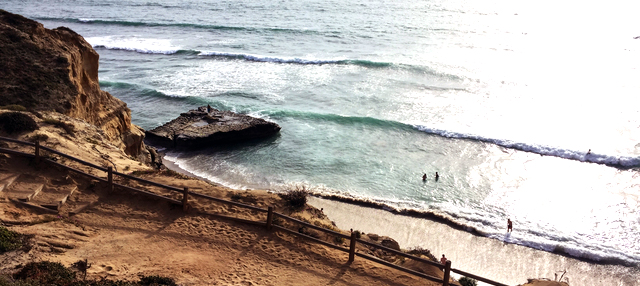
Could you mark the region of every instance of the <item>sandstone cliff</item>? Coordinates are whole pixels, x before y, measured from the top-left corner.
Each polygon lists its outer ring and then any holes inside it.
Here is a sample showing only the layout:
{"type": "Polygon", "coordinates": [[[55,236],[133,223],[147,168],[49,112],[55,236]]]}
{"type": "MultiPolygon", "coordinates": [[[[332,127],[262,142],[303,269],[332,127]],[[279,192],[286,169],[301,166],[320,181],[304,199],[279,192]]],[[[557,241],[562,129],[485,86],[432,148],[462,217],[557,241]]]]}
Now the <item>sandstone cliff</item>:
{"type": "Polygon", "coordinates": [[[131,124],[131,113],[125,103],[99,88],[98,77],[99,54],[80,35],[65,27],[47,29],[40,23],[0,9],[0,105],[19,104],[33,111],[54,111],[83,120],[102,129],[110,142],[122,149],[129,155],[144,161],[148,154],[143,143],[144,131],[138,126],[131,124]]]}

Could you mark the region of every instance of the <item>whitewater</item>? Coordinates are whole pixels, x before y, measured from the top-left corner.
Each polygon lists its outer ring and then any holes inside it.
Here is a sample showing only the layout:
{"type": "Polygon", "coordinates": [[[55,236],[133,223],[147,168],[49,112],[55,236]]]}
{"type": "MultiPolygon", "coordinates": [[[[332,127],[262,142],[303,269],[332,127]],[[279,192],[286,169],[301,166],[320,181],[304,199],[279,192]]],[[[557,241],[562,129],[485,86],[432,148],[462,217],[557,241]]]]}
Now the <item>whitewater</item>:
{"type": "MultiPolygon", "coordinates": [[[[640,113],[636,100],[640,87],[640,36],[634,4],[616,0],[604,6],[579,2],[447,1],[299,1],[293,2],[247,1],[153,1],[131,0],[91,1],[50,0],[31,3],[8,0],[0,8],[40,21],[48,28],[67,26],[83,36],[100,53],[100,87],[129,104],[134,123],[150,130],[191,109],[208,104],[215,108],[239,112],[273,121],[283,127],[279,135],[271,139],[189,152],[168,151],[165,159],[196,175],[237,189],[266,189],[278,192],[302,186],[321,196],[363,202],[391,213],[410,213],[425,220],[432,219],[492,241],[531,248],[578,259],[610,269],[616,285],[640,285],[634,277],[640,272],[640,113]],[[514,221],[514,233],[506,236],[506,219],[514,221]]],[[[395,231],[399,238],[422,227],[395,231]]],[[[419,240],[407,240],[403,247],[417,246],[419,240]]],[[[505,275],[504,279],[514,281],[530,278],[505,275]]],[[[492,243],[477,241],[474,247],[492,243]]],[[[346,221],[360,221],[353,216],[346,221]]]]}

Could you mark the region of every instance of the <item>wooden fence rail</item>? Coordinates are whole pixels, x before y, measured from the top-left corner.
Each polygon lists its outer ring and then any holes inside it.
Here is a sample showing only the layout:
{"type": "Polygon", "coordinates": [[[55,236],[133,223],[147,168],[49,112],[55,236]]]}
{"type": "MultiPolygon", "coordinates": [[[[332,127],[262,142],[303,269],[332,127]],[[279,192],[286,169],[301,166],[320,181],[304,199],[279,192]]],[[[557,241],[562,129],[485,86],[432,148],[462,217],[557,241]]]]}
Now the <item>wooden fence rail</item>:
{"type": "Polygon", "coordinates": [[[131,175],[114,171],[113,174],[125,178],[129,179],[148,184],[158,187],[163,188],[168,190],[182,193],[184,189],[166,185],[136,177],[131,175]]]}
{"type": "Polygon", "coordinates": [[[341,237],[346,239],[350,239],[351,237],[347,235],[328,229],[317,226],[285,215],[283,214],[278,213],[274,213],[275,216],[280,217],[284,219],[289,220],[307,227],[333,235],[337,237],[341,237]]]}
{"type": "Polygon", "coordinates": [[[222,199],[190,191],[186,188],[180,188],[166,185],[136,177],[131,175],[113,171],[111,167],[106,168],[93,164],[44,146],[40,146],[39,142],[33,143],[4,137],[0,137],[0,141],[4,141],[35,147],[34,154],[26,153],[5,148],[0,148],[0,153],[4,153],[23,156],[46,162],[102,182],[108,183],[111,190],[115,187],[166,201],[178,205],[182,205],[185,211],[188,207],[188,198],[192,196],[234,206],[241,207],[260,212],[267,212],[267,222],[250,220],[213,213],[202,213],[209,216],[255,225],[284,232],[307,239],[319,244],[348,253],[349,253],[349,262],[353,261],[355,256],[402,271],[406,273],[448,286],[450,271],[496,286],[506,286],[508,285],[456,269],[451,269],[451,261],[447,261],[445,265],[415,256],[380,245],[356,238],[356,234],[352,231],[351,236],[305,222],[273,211],[273,207],[265,209],[237,202],[222,199]],[[355,251],[357,242],[381,250],[443,269],[444,273],[443,279],[438,278],[397,265],[372,256],[361,253],[355,251]],[[334,236],[351,240],[349,249],[334,244],[272,223],[275,216],[334,236]],[[178,200],[113,182],[113,175],[147,184],[183,194],[182,200],[178,200]],[[65,165],[41,156],[41,150],[47,151],[90,167],[107,173],[107,178],[102,178],[65,165]]]}
{"type": "MultiPolygon", "coordinates": [[[[74,157],[50,148],[43,146],[39,146],[39,144],[38,143],[39,148],[66,158],[96,169],[100,170],[104,172],[107,172],[107,168],[102,167],[83,160],[74,157]]],[[[40,156],[39,152],[36,156],[40,156]]]]}

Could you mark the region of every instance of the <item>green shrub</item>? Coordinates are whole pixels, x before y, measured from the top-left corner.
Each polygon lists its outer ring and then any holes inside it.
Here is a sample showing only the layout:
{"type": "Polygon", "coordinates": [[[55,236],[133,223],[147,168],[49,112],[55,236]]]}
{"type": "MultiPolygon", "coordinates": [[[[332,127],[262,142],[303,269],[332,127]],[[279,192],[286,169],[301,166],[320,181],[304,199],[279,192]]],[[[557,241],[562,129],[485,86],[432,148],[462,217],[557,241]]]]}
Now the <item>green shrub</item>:
{"type": "Polygon", "coordinates": [[[354,232],[355,236],[356,239],[360,239],[362,234],[359,230],[355,230],[354,232]]]}
{"type": "Polygon", "coordinates": [[[0,286],[42,286],[39,282],[31,280],[27,281],[20,281],[22,280],[15,281],[5,276],[0,276],[0,286]]]}
{"type": "Polygon", "coordinates": [[[30,281],[29,280],[38,282],[42,285],[67,285],[73,283],[76,279],[76,273],[57,262],[40,261],[42,262],[30,262],[17,273],[13,275],[15,279],[30,281]]]}
{"type": "Polygon", "coordinates": [[[234,201],[238,201],[242,199],[242,195],[241,195],[237,193],[233,193],[235,194],[231,195],[231,200],[234,201]]]}
{"type": "Polygon", "coordinates": [[[176,286],[175,281],[171,278],[156,276],[145,276],[140,278],[140,281],[136,282],[119,280],[108,280],[104,278],[100,280],[79,280],[74,271],[57,262],[41,261],[43,262],[30,262],[17,273],[13,275],[13,280],[6,277],[0,276],[0,286],[37,286],[41,285],[64,286],[176,286]]]}
{"type": "Polygon", "coordinates": [[[459,281],[459,283],[463,286],[477,286],[477,281],[474,279],[466,277],[461,277],[459,281]]]}
{"type": "Polygon", "coordinates": [[[415,248],[408,251],[409,254],[414,255],[422,255],[428,257],[430,260],[438,262],[440,261],[429,251],[431,250],[420,248],[422,247],[415,247],[415,248]]]}
{"type": "Polygon", "coordinates": [[[30,116],[19,112],[9,112],[7,113],[0,114],[0,128],[10,134],[26,131],[33,131],[39,128],[37,124],[30,116]]]}
{"type": "Polygon", "coordinates": [[[159,172],[155,170],[136,170],[131,172],[130,175],[139,177],[140,176],[154,174],[159,172]]]}
{"type": "Polygon", "coordinates": [[[8,110],[19,111],[27,111],[27,110],[24,106],[20,105],[8,105],[0,107],[0,109],[8,110]]]}
{"type": "Polygon", "coordinates": [[[141,278],[139,283],[140,285],[149,286],[158,286],[163,285],[172,286],[176,286],[176,285],[175,281],[171,278],[158,276],[146,276],[141,278]]]}
{"type": "Polygon", "coordinates": [[[22,247],[22,235],[16,232],[11,231],[4,227],[0,226],[0,253],[2,253],[18,249],[22,247]]]}
{"type": "Polygon", "coordinates": [[[285,204],[292,209],[297,210],[302,208],[306,205],[307,201],[308,191],[304,187],[293,190],[289,190],[283,194],[279,194],[280,197],[285,200],[285,204]]]}

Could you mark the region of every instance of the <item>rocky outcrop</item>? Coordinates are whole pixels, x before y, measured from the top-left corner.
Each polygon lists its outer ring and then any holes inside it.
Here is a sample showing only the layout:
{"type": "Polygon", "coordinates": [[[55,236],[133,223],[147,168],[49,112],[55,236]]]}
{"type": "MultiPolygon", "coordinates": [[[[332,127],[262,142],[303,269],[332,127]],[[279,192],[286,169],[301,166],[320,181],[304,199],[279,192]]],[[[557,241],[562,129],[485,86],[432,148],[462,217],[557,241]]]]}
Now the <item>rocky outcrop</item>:
{"type": "Polygon", "coordinates": [[[40,23],[0,9],[0,105],[21,105],[32,111],[54,111],[83,120],[97,126],[104,131],[111,143],[124,150],[127,154],[140,159],[148,157],[148,152],[143,144],[144,132],[141,128],[131,124],[131,113],[125,103],[100,89],[98,81],[98,63],[99,55],[83,37],[66,27],[47,29],[40,23]]]}
{"type": "Polygon", "coordinates": [[[266,121],[266,120],[236,113],[229,111],[221,111],[214,109],[207,110],[208,107],[198,107],[200,108],[182,114],[177,118],[161,126],[146,132],[146,140],[149,145],[160,146],[168,148],[202,148],[248,140],[268,137],[278,133],[281,128],[275,123],[266,121]]]}
{"type": "Polygon", "coordinates": [[[382,239],[380,243],[381,245],[395,250],[400,251],[400,248],[399,243],[392,238],[388,237],[384,236],[386,237],[382,237],[382,239]]]}

